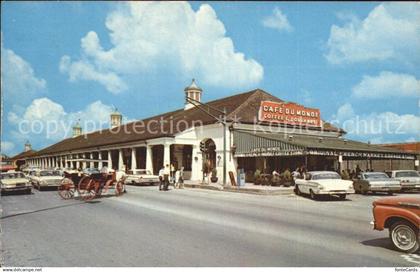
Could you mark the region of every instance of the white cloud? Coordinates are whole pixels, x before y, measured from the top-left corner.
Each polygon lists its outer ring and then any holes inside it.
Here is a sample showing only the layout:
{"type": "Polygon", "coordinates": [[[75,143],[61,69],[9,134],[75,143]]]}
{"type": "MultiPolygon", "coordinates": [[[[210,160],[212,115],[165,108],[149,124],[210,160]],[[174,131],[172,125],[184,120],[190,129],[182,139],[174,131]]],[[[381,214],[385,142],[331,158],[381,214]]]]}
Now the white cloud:
{"type": "Polygon", "coordinates": [[[90,132],[102,129],[109,126],[109,117],[113,107],[104,104],[100,101],[97,101],[90,104],[83,110],[75,112],[66,112],[63,107],[63,106],[47,98],[41,98],[39,99],[35,99],[27,108],[25,112],[21,115],[12,112],[9,116],[12,115],[14,120],[19,120],[16,124],[18,129],[13,133],[22,135],[25,137],[40,139],[58,140],[71,136],[72,132],[72,127],[79,119],[84,132],[90,132]]]}
{"type": "Polygon", "coordinates": [[[409,143],[413,142],[417,142],[420,140],[413,137],[410,137],[406,139],[405,142],[409,143]]]}
{"type": "Polygon", "coordinates": [[[225,28],[210,5],[204,4],[195,12],[188,2],[132,2],[121,4],[107,16],[106,23],[112,46],[109,50],[104,49],[97,34],[91,30],[81,41],[82,55],[79,60],[74,61],[67,56],[63,57],[60,64],[61,71],[69,74],[71,80],[94,80],[105,86],[108,90],[115,93],[124,90],[123,78],[130,75],[153,73],[157,70],[171,71],[176,75],[180,74],[186,78],[196,77],[206,84],[225,87],[245,87],[257,84],[263,77],[263,68],[255,59],[246,58],[243,53],[235,51],[233,41],[226,34],[225,28]]]}
{"type": "Polygon", "coordinates": [[[13,142],[7,141],[1,141],[1,144],[0,153],[2,153],[2,154],[11,152],[15,147],[15,144],[13,142]]]}
{"type": "Polygon", "coordinates": [[[420,137],[420,117],[412,114],[404,114],[400,115],[393,112],[372,113],[363,115],[357,115],[350,103],[346,103],[339,108],[331,121],[332,123],[337,125],[344,129],[350,136],[373,139],[384,141],[388,138],[399,138],[403,135],[418,138],[420,137]]]}
{"type": "Polygon", "coordinates": [[[126,85],[121,79],[118,75],[112,72],[103,72],[96,70],[93,65],[86,61],[79,61],[71,62],[70,57],[64,55],[61,59],[59,68],[62,73],[68,73],[70,81],[74,82],[80,79],[83,80],[90,80],[95,81],[101,84],[106,87],[106,89],[112,93],[119,93],[127,89],[126,85]]]}
{"type": "Polygon", "coordinates": [[[341,63],[351,63],[375,60],[379,61],[386,60],[399,60],[405,62],[419,61],[420,39],[420,5],[417,3],[384,3],[375,7],[363,21],[354,16],[343,26],[332,25],[327,45],[329,51],[325,56],[329,62],[336,64],[341,63]]]}
{"type": "Polygon", "coordinates": [[[293,30],[293,28],[290,24],[286,15],[282,13],[282,12],[279,8],[275,7],[272,14],[268,16],[263,19],[262,24],[266,27],[275,29],[279,31],[285,31],[289,32],[293,30]]]}
{"type": "Polygon", "coordinates": [[[377,76],[364,76],[361,82],[353,88],[353,93],[356,97],[363,98],[386,98],[391,96],[404,97],[420,97],[420,80],[417,80],[414,76],[406,74],[402,74],[384,71],[377,76]]]}
{"type": "Polygon", "coordinates": [[[310,105],[313,101],[313,96],[312,98],[311,92],[306,89],[301,89],[299,93],[299,97],[300,97],[302,102],[306,105],[310,105]]]}
{"type": "Polygon", "coordinates": [[[338,120],[340,121],[344,121],[354,117],[355,115],[354,109],[350,103],[346,103],[344,104],[338,108],[337,112],[333,118],[338,120]]]}
{"type": "Polygon", "coordinates": [[[28,101],[45,90],[47,84],[45,80],[36,76],[34,71],[30,64],[21,57],[11,50],[3,47],[3,39],[1,45],[1,87],[5,94],[4,99],[9,103],[28,101]]]}

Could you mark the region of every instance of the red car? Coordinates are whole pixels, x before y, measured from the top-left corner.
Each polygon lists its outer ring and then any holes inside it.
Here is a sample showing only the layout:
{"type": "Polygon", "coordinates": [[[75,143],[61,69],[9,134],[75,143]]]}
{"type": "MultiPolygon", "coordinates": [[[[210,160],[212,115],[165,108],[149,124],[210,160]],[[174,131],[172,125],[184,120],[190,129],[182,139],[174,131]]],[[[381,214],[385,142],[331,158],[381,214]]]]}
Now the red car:
{"type": "Polygon", "coordinates": [[[388,227],[389,231],[389,236],[394,246],[399,250],[408,253],[414,253],[419,249],[420,241],[419,243],[420,215],[420,197],[416,196],[398,196],[394,197],[381,198],[373,202],[374,229],[381,231],[388,227]]]}

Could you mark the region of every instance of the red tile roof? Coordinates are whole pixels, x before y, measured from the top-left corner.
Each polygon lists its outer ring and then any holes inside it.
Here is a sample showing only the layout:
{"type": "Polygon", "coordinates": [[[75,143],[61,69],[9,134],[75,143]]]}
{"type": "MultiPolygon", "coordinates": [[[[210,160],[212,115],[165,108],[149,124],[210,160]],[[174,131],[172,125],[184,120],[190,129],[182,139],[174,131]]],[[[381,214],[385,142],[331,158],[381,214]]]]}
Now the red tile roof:
{"type": "MultiPolygon", "coordinates": [[[[86,134],[73,138],[68,138],[41,150],[33,156],[44,155],[80,149],[96,147],[107,145],[125,143],[163,137],[172,137],[176,134],[183,131],[199,121],[204,125],[218,122],[196,107],[187,110],[181,109],[141,120],[122,125],[113,129],[107,129],[86,134]],[[171,121],[173,125],[182,120],[179,126],[171,126],[171,121]],[[143,128],[149,127],[148,131],[143,128]]],[[[257,116],[261,101],[268,100],[282,102],[280,99],[260,89],[251,91],[208,102],[204,104],[221,110],[225,109],[227,114],[228,119],[238,118],[241,123],[254,123],[254,116],[257,116]]],[[[324,130],[340,132],[344,133],[344,131],[335,127],[328,123],[324,123],[324,130]]],[[[210,112],[214,115],[219,116],[220,114],[216,112],[210,112]]],[[[319,130],[319,128],[310,128],[315,129],[319,130]]]]}
{"type": "Polygon", "coordinates": [[[408,143],[397,143],[379,144],[382,146],[388,147],[400,150],[412,152],[420,153],[420,142],[410,142],[408,143]]]}

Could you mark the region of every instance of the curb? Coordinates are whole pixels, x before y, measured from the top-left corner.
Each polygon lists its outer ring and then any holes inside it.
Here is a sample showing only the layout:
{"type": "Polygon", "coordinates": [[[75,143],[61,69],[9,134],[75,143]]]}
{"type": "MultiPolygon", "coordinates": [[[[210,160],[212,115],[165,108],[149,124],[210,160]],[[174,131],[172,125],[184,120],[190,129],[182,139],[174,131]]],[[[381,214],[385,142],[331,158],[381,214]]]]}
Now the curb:
{"type": "Polygon", "coordinates": [[[216,188],[218,187],[202,184],[184,184],[184,188],[208,189],[206,190],[223,191],[228,192],[243,193],[261,195],[289,195],[294,193],[293,191],[293,187],[287,188],[288,189],[268,190],[260,189],[242,188],[232,187],[216,188]]]}

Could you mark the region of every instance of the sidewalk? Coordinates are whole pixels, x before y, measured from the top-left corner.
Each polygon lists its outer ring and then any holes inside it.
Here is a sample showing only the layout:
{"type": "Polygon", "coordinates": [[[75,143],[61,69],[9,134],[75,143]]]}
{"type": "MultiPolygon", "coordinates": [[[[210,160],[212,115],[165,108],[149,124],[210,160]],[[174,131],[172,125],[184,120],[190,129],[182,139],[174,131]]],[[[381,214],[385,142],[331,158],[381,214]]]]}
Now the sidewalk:
{"type": "Polygon", "coordinates": [[[195,188],[213,190],[231,192],[246,193],[250,194],[267,195],[286,195],[293,194],[293,187],[279,187],[267,186],[257,185],[246,183],[245,186],[231,186],[230,184],[224,187],[219,183],[202,183],[201,181],[197,181],[185,180],[184,185],[185,188],[195,188]]]}

